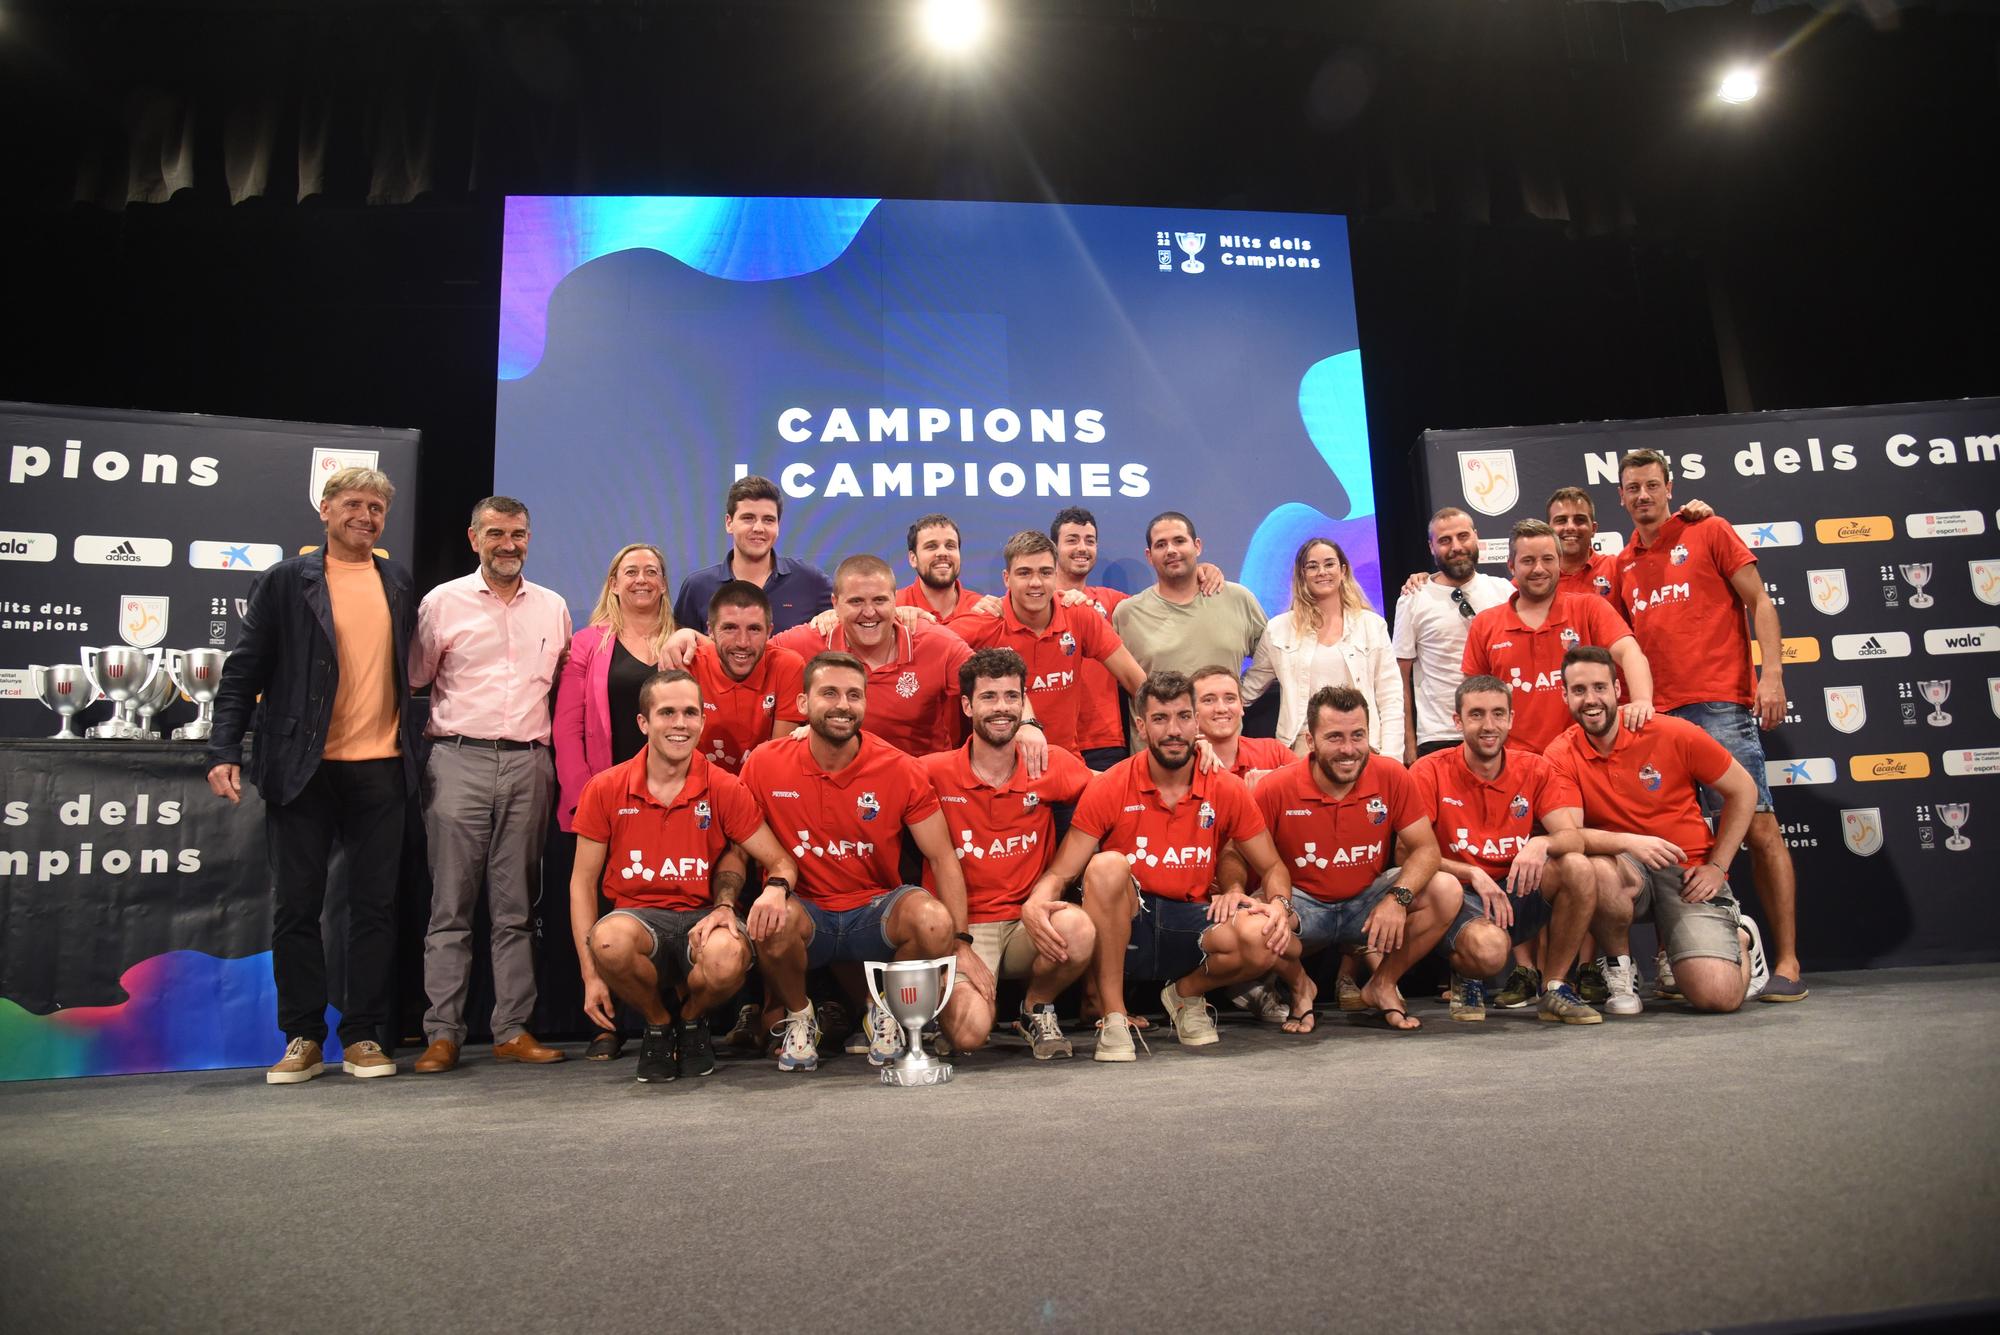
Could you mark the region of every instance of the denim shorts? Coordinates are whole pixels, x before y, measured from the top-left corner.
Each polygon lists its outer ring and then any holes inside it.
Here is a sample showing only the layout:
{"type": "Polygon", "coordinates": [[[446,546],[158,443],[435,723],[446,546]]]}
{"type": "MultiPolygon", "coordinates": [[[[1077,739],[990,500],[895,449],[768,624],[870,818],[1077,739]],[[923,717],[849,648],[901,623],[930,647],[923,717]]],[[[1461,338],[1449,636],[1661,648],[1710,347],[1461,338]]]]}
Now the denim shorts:
{"type": "MultiPolygon", "coordinates": [[[[1731,754],[1753,778],[1757,789],[1757,812],[1771,812],[1775,810],[1765,768],[1765,754],[1757,721],[1751,711],[1733,702],[1699,702],[1678,707],[1665,712],[1700,727],[1731,754]]],[[[1700,786],[1699,792],[1703,813],[1713,820],[1719,813],[1723,804],[1720,795],[1706,786],[1700,786]]]]}
{"type": "MultiPolygon", "coordinates": [[[[604,916],[628,916],[644,926],[652,940],[649,957],[656,967],[664,970],[667,977],[675,981],[685,981],[692,966],[689,932],[713,909],[676,910],[653,907],[616,908],[604,916]]],[[[730,920],[736,933],[751,953],[751,963],[755,963],[755,950],[741,919],[733,914],[730,920]]]]}
{"type": "Polygon", "coordinates": [[[1304,950],[1310,953],[1331,946],[1360,944],[1366,940],[1366,922],[1376,905],[1390,892],[1400,871],[1400,867],[1390,867],[1360,893],[1349,899],[1337,901],[1321,901],[1295,888],[1289,901],[1300,920],[1298,936],[1304,950]]]}
{"type": "MultiPolygon", "coordinates": [[[[1519,897],[1508,895],[1513,908],[1513,924],[1507,929],[1511,943],[1518,945],[1531,941],[1551,920],[1552,910],[1549,900],[1538,892],[1519,897]]],[[[1487,918],[1484,902],[1471,888],[1465,888],[1459,913],[1442,940],[1440,949],[1448,954],[1454,948],[1459,933],[1468,923],[1487,918]]]]}
{"type": "Polygon", "coordinates": [[[807,969],[817,969],[836,962],[861,962],[892,959],[893,955],[886,932],[886,919],[894,904],[904,895],[920,887],[905,885],[876,896],[865,904],[848,910],[829,910],[801,898],[800,902],[814,925],[814,934],[807,951],[807,969]]]}
{"type": "Polygon", "coordinates": [[[1208,918],[1209,903],[1174,900],[1138,890],[1139,908],[1132,921],[1124,968],[1127,977],[1165,981],[1177,980],[1198,970],[1207,957],[1201,941],[1212,924],[1208,918]]]}
{"type": "Polygon", "coordinates": [[[1634,920],[1651,920],[1670,961],[1677,962],[1688,957],[1715,958],[1735,963],[1741,960],[1741,944],[1737,935],[1742,915],[1730,888],[1725,884],[1712,899],[1703,903],[1689,903],[1680,897],[1684,871],[1679,865],[1656,869],[1644,867],[1628,854],[1620,855],[1623,865],[1637,869],[1642,882],[1634,904],[1634,920]]]}

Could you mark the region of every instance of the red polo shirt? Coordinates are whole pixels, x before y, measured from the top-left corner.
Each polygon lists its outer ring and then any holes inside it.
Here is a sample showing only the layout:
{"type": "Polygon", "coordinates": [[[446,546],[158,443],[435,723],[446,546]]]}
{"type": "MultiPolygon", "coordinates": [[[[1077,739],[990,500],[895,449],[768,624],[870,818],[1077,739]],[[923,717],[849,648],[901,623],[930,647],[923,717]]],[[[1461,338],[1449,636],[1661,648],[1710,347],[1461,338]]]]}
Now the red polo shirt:
{"type": "Polygon", "coordinates": [[[926,597],[921,581],[913,581],[912,585],[904,586],[896,591],[894,602],[897,606],[914,607],[938,617],[938,624],[949,626],[959,618],[967,615],[984,595],[967,589],[961,584],[957,586],[957,602],[946,615],[939,616],[926,597]]]}
{"type": "Polygon", "coordinates": [[[1640,543],[1637,534],[1617,558],[1617,596],[1653,669],[1656,708],[1663,711],[1698,702],[1734,702],[1748,708],[1755,702],[1745,610],[1729,580],[1736,571],[1757,561],[1732,526],[1718,516],[1692,526],[1676,516],[1663,523],[1651,547],[1640,543]]]}
{"type": "Polygon", "coordinates": [[[1241,779],[1253,771],[1273,771],[1298,763],[1301,757],[1288,746],[1273,738],[1239,736],[1237,744],[1237,757],[1229,772],[1241,779]]]}
{"type": "Polygon", "coordinates": [[[1226,842],[1257,837],[1266,828],[1247,786],[1235,776],[1218,772],[1203,774],[1191,760],[1191,791],[1172,809],[1163,803],[1151,773],[1149,753],[1141,752],[1097,775],[1078,803],[1071,825],[1098,839],[1101,850],[1125,854],[1141,890],[1164,898],[1195,902],[1207,901],[1217,868],[1217,854],[1226,842]]]}
{"type": "Polygon", "coordinates": [[[1463,744],[1423,756],[1408,770],[1425,814],[1431,818],[1446,857],[1476,865],[1497,881],[1504,881],[1516,856],[1552,810],[1582,805],[1575,788],[1559,777],[1541,754],[1508,746],[1499,775],[1489,782],[1475,774],[1468,765],[1463,744]]]}
{"type": "Polygon", "coordinates": [[[748,840],[763,822],[755,801],[740,781],[695,753],[683,786],[671,804],[663,805],[648,792],[645,750],[636,757],[593,776],[583,790],[572,826],[576,834],[607,846],[601,888],[615,908],[699,909],[712,903],[711,878],[715,861],[730,843],[748,840]]]}
{"type": "Polygon", "coordinates": [[[755,797],[774,833],[791,851],[800,868],[799,896],[828,910],[849,910],[898,885],[903,829],[939,811],[938,799],[919,762],[884,740],[863,731],[857,756],[836,774],[824,771],[814,759],[806,734],[777,740],[755,749],[744,769],[741,782],[755,797]]]}
{"type": "Polygon", "coordinates": [[[1615,610],[1619,607],[1616,591],[1618,558],[1616,554],[1597,553],[1593,551],[1589,555],[1587,563],[1573,571],[1566,571],[1559,574],[1557,586],[1559,592],[1599,596],[1611,603],[1615,610]]]}
{"type": "Polygon", "coordinates": [[[1080,711],[1086,688],[1080,670],[1084,661],[1102,662],[1124,646],[1108,621],[1091,610],[1063,606],[1057,597],[1047,626],[1038,632],[1020,621],[1010,599],[1004,600],[1000,616],[969,614],[950,627],[975,648],[1004,647],[1020,654],[1028,668],[1028,695],[1038,724],[1051,744],[1072,749],[1080,746],[1080,711]]]}
{"type": "MultiPolygon", "coordinates": [[[[895,626],[896,654],[887,664],[869,669],[864,729],[909,755],[918,756],[955,746],[960,730],[958,669],[971,652],[961,637],[928,622],[911,627],[895,626]]],[[[807,624],[775,636],[770,643],[797,652],[806,663],[826,648],[848,652],[843,627],[836,627],[830,639],[822,638],[807,624]]]]}
{"type": "MultiPolygon", "coordinates": [[[[1082,750],[1126,746],[1124,711],[1121,705],[1119,683],[1101,663],[1093,660],[1084,662],[1081,669],[1084,690],[1079,712],[1079,745],[1082,750]]],[[[1078,605],[1077,611],[1086,606],[1092,609],[1110,625],[1111,613],[1127,595],[1109,587],[1085,585],[1083,590],[1090,598],[1090,603],[1078,605]]]]}
{"type": "Polygon", "coordinates": [[[1297,764],[1266,777],[1253,792],[1254,800],[1290,872],[1295,888],[1324,903],[1354,899],[1393,864],[1396,833],[1427,816],[1408,772],[1399,762],[1378,753],[1370,756],[1348,794],[1335,800],[1318,788],[1311,763],[1297,764]]]}
{"type": "Polygon", "coordinates": [[[1639,733],[1620,726],[1610,755],[1600,755],[1578,724],[1552,742],[1545,755],[1560,779],[1580,792],[1586,825],[1610,831],[1656,835],[1677,844],[1686,853],[1682,865],[1690,868],[1706,860],[1714,837],[1702,816],[1695,785],[1712,784],[1725,774],[1732,760],[1730,753],[1698,726],[1668,715],[1655,715],[1639,733]]]}
{"type": "Polygon", "coordinates": [[[793,651],[769,645],[743,682],[734,681],[723,668],[717,648],[703,641],[689,667],[701,689],[705,720],[700,748],[709,759],[732,774],[739,773],[751,749],[770,739],[776,722],[800,723],[805,719],[798,703],[803,687],[803,661],[793,651]]]}
{"type": "MultiPolygon", "coordinates": [[[[1007,782],[997,787],[986,784],[973,772],[970,741],[963,747],[922,757],[921,762],[945,813],[965,881],[971,922],[1017,920],[1026,897],[1053,857],[1055,845],[1053,804],[1077,801],[1094,777],[1077,755],[1051,746],[1042,776],[1031,781],[1019,761],[1007,782]]],[[[934,886],[932,872],[926,867],[925,885],[934,886]]]]}
{"type": "Polygon", "coordinates": [[[1632,633],[1607,600],[1557,591],[1540,627],[1528,627],[1518,615],[1518,592],[1506,602],[1476,614],[1469,626],[1461,664],[1464,675],[1490,674],[1510,684],[1513,719],[1510,742],[1539,752],[1573,722],[1565,704],[1561,671],[1564,654],[1577,643],[1607,647],[1632,633]]]}

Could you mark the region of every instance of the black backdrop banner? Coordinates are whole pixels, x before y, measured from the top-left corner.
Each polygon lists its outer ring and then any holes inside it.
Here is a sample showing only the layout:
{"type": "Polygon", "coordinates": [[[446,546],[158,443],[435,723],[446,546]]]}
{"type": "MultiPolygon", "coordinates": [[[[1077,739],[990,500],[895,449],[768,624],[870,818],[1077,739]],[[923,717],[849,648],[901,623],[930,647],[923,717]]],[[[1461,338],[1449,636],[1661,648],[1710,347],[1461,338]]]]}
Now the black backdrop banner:
{"type": "MultiPolygon", "coordinates": [[[[0,736],[45,736],[55,732],[56,715],[34,702],[25,669],[29,664],[76,663],[83,648],[122,643],[144,648],[230,647],[236,640],[243,603],[258,572],[324,540],[316,506],[321,482],[340,467],[366,464],[387,473],[398,490],[379,549],[409,565],[413,556],[418,444],[417,431],[0,402],[0,700],[15,702],[0,710],[0,736]]],[[[193,705],[179,700],[154,725],[163,730],[193,717],[193,705]]],[[[108,701],[77,718],[77,728],[110,715],[108,701]]]]}
{"type": "MultiPolygon", "coordinates": [[[[1422,434],[1416,460],[1433,508],[1457,504],[1472,514],[1482,540],[1481,562],[1504,567],[1507,532],[1518,518],[1546,518],[1546,498],[1560,486],[1582,485],[1596,501],[1600,551],[1618,551],[1631,528],[1617,498],[1617,459],[1631,448],[1656,449],[1675,463],[1674,500],[1708,500],[1753,550],[1781,620],[1789,701],[1785,725],[1765,735],[1768,781],[1798,870],[1800,951],[1809,969],[2000,959],[2000,919],[1991,852],[2000,848],[2000,503],[2000,398],[1943,402],[1422,434]]],[[[1747,854],[1733,869],[1739,885],[1750,879],[1747,854]]]]}

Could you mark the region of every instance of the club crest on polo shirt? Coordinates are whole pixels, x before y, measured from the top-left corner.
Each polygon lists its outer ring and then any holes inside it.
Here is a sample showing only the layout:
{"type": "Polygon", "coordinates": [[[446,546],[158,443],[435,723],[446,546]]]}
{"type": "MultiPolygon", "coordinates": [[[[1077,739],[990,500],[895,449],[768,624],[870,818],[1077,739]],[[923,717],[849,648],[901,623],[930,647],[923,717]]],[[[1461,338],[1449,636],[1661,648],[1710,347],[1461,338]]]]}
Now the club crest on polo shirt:
{"type": "Polygon", "coordinates": [[[920,685],[917,675],[914,671],[905,671],[899,677],[894,687],[898,695],[906,699],[913,698],[917,693],[920,685]]]}
{"type": "Polygon", "coordinates": [[[1059,647],[1066,656],[1073,656],[1077,650],[1077,643],[1072,634],[1065,630],[1059,635],[1058,640],[1059,647]]]}
{"type": "Polygon", "coordinates": [[[1204,830],[1213,828],[1216,818],[1213,806],[1207,801],[1203,801],[1198,810],[1198,826],[1204,830]]]}
{"type": "Polygon", "coordinates": [[[1612,589],[1610,580],[1601,574],[1593,577],[1593,584],[1600,596],[1610,596],[1612,589]]]}
{"type": "Polygon", "coordinates": [[[1512,819],[1519,820],[1526,819],[1530,812],[1530,805],[1525,796],[1517,794],[1512,799],[1509,806],[1509,811],[1512,819]]]}
{"type": "Polygon", "coordinates": [[[1638,776],[1645,788],[1649,791],[1658,791],[1662,784],[1662,774],[1654,767],[1647,763],[1638,772],[1638,776]]]}
{"type": "Polygon", "coordinates": [[[1038,793],[1031,791],[1023,795],[1023,809],[1031,811],[1038,807],[1041,800],[1038,793]]]}
{"type": "Polygon", "coordinates": [[[877,818],[881,810],[879,800],[876,793],[871,790],[862,792],[856,799],[860,818],[864,821],[871,821],[877,818]]]}
{"type": "Polygon", "coordinates": [[[775,694],[767,694],[763,699],[762,704],[762,708],[766,710],[773,710],[775,707],[776,699],[775,694]]]}
{"type": "Polygon", "coordinates": [[[1382,825],[1386,820],[1388,815],[1388,810],[1384,801],[1378,796],[1371,796],[1364,807],[1372,824],[1382,825]]]}
{"type": "Polygon", "coordinates": [[[1581,638],[1579,634],[1574,628],[1566,626],[1560,630],[1560,638],[1566,646],[1573,647],[1581,642],[1581,638]]]}
{"type": "Polygon", "coordinates": [[[712,813],[710,805],[706,799],[700,799],[694,804],[693,811],[698,823],[698,828],[705,830],[709,828],[711,823],[712,813]]]}
{"type": "Polygon", "coordinates": [[[1670,562],[1676,566],[1685,564],[1689,558],[1688,548],[1682,544],[1676,544],[1670,551],[1670,562]]]}

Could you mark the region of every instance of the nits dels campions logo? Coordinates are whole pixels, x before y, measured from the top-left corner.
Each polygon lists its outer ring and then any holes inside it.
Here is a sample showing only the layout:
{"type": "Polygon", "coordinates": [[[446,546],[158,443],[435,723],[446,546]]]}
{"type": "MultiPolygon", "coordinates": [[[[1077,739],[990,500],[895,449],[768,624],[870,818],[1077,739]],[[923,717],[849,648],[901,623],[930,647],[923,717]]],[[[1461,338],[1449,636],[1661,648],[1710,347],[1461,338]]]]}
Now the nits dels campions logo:
{"type": "Polygon", "coordinates": [[[1510,512],[1519,502],[1519,474],[1512,449],[1459,451],[1457,457],[1464,499],[1471,508],[1485,515],[1500,516],[1510,512]]]}

